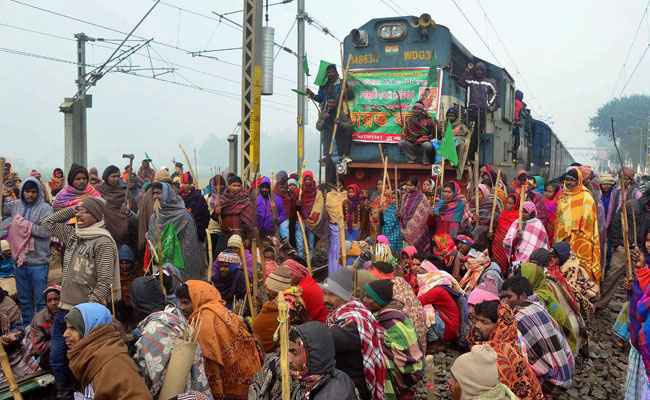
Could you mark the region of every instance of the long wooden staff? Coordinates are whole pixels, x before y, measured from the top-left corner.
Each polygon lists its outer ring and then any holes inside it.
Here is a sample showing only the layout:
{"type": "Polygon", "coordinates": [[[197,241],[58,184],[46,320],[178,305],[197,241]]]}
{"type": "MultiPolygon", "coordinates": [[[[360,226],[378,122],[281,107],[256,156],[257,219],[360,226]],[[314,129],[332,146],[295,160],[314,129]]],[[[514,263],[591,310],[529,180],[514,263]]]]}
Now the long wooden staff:
{"type": "Polygon", "coordinates": [[[309,250],[308,241],[305,230],[304,223],[299,211],[297,213],[297,217],[299,222],[302,233],[303,239],[303,245],[305,250],[305,254],[307,263],[309,276],[312,276],[312,272],[310,256],[309,250]]]}
{"type": "Polygon", "coordinates": [[[181,149],[188,164],[188,168],[190,169],[190,173],[192,174],[192,178],[196,180],[198,186],[198,180],[197,176],[196,176],[189,158],[186,152],[181,144],[179,144],[179,148],[181,149]]]}
{"type": "Polygon", "coordinates": [[[479,191],[480,193],[479,184],[479,156],[477,151],[475,154],[474,172],[475,192],[475,212],[478,217],[479,217],[475,224],[477,227],[480,223],[479,204],[480,203],[479,198],[479,191]]]}
{"type": "MultiPolygon", "coordinates": [[[[440,162],[441,168],[440,183],[439,188],[440,186],[441,190],[445,183],[444,180],[445,171],[445,167],[444,164],[445,160],[444,156],[441,156],[441,164],[440,162]]],[[[435,200],[435,195],[434,198],[435,200]]]]}
{"type": "MultiPolygon", "coordinates": [[[[468,162],[467,161],[471,139],[475,125],[473,121],[472,123],[471,121],[468,134],[466,140],[466,144],[464,150],[462,161],[464,163],[468,162]]],[[[460,165],[463,169],[464,169],[464,165],[460,165]]],[[[458,179],[462,179],[462,177],[458,177],[458,179]]],[[[459,165],[461,162],[461,160],[459,160],[459,165]]],[[[478,150],[477,153],[478,155],[478,150]]]]}
{"type": "Polygon", "coordinates": [[[255,319],[257,313],[254,307],[253,302],[253,298],[251,294],[251,289],[250,282],[248,274],[248,263],[246,259],[243,244],[242,242],[239,247],[240,247],[240,254],[242,262],[244,266],[244,272],[247,292],[247,296],[252,318],[255,319]]]}
{"type": "Polygon", "coordinates": [[[259,172],[259,162],[256,167],[253,180],[253,184],[255,185],[254,194],[254,202],[255,206],[253,211],[254,221],[253,235],[251,247],[251,251],[253,259],[253,292],[254,304],[257,305],[258,297],[258,287],[259,283],[258,268],[259,263],[258,250],[260,246],[259,229],[258,225],[256,203],[258,195],[259,187],[257,183],[258,176],[259,172]]]}
{"type": "MultiPolygon", "coordinates": [[[[277,210],[275,200],[275,190],[274,173],[275,172],[271,171],[271,175],[270,196],[269,194],[270,199],[272,218],[272,222],[274,227],[274,231],[276,238],[280,239],[279,229],[276,223],[277,210]]],[[[262,268],[263,273],[265,270],[265,268],[262,268]]]]}
{"type": "Polygon", "coordinates": [[[209,260],[207,268],[207,278],[209,282],[211,279],[211,269],[214,259],[213,261],[213,256],[212,239],[210,230],[206,227],[206,236],[208,249],[208,254],[209,260]]]}
{"type": "Polygon", "coordinates": [[[489,230],[490,233],[493,233],[493,227],[497,202],[497,192],[501,174],[501,169],[499,168],[497,172],[497,178],[495,183],[494,184],[494,199],[491,213],[491,217],[490,221],[489,230]]]}
{"type": "MultiPolygon", "coordinates": [[[[22,400],[22,397],[20,389],[16,381],[7,355],[3,345],[0,345],[0,364],[8,382],[10,391],[12,395],[14,400],[22,400]]],[[[2,167],[4,170],[4,162],[2,167]]]]}
{"type": "MultiPolygon", "coordinates": [[[[338,105],[337,106],[337,110],[336,119],[339,119],[344,97],[346,92],[347,78],[349,67],[352,57],[352,55],[350,54],[347,61],[346,68],[344,72],[344,76],[338,105]]],[[[329,151],[329,155],[331,156],[338,127],[338,123],[335,123],[332,135],[329,151]]]]}
{"type": "MultiPolygon", "coordinates": [[[[198,172],[199,169],[197,161],[197,155],[195,147],[193,150],[194,152],[194,164],[196,167],[198,172]]],[[[197,188],[198,187],[200,187],[200,183],[199,185],[200,180],[197,171],[197,175],[192,177],[195,179],[197,188]]]]}
{"type": "Polygon", "coordinates": [[[4,200],[2,198],[2,194],[4,191],[4,172],[6,161],[5,157],[0,157],[0,220],[2,219],[2,215],[3,207],[4,200]]]}
{"type": "Polygon", "coordinates": [[[525,188],[526,187],[522,186],[520,192],[520,197],[519,202],[520,200],[519,209],[518,229],[521,233],[522,229],[523,221],[522,222],[523,214],[523,207],[525,192],[525,188]]]}
{"type": "MultiPolygon", "coordinates": [[[[623,237],[626,261],[626,277],[631,280],[632,277],[632,269],[630,253],[628,230],[629,230],[627,214],[626,199],[626,191],[622,158],[617,145],[614,126],[614,118],[611,116],[611,128],[614,146],[617,152],[621,169],[619,176],[621,180],[621,185],[622,217],[623,237]]],[[[635,233],[636,235],[636,228],[635,233]]]]}
{"type": "Polygon", "coordinates": [[[282,380],[281,386],[282,394],[282,400],[290,400],[290,381],[288,357],[288,336],[289,320],[288,305],[284,297],[284,293],[280,292],[278,295],[278,313],[280,344],[281,353],[280,354],[281,376],[282,380]]]}

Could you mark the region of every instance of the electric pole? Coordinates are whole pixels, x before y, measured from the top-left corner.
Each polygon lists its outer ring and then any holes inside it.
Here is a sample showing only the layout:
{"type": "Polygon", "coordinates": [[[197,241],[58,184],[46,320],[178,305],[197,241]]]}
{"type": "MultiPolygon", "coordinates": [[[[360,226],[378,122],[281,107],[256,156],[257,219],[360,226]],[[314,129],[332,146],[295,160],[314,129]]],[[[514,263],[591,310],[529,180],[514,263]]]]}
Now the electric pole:
{"type": "MultiPolygon", "coordinates": [[[[298,0],[297,5],[297,34],[298,38],[297,49],[297,83],[299,91],[305,91],[305,76],[303,67],[303,63],[305,58],[305,0],[298,0]]],[[[304,134],[305,100],[302,95],[297,95],[297,170],[300,171],[303,165],[304,153],[304,134]]]]}
{"type": "Polygon", "coordinates": [[[64,103],[60,105],[60,111],[64,113],[64,148],[65,152],[64,163],[65,170],[68,171],[73,163],[87,166],[87,131],[86,108],[92,108],[92,95],[86,95],[83,89],[87,83],[86,76],[86,58],[85,45],[87,41],[95,41],[95,39],[87,36],[83,33],[79,33],[74,35],[77,40],[77,77],[76,81],[78,93],[83,94],[75,98],[65,98],[64,103]]]}
{"type": "Polygon", "coordinates": [[[260,159],[260,125],[261,103],[261,41],[262,19],[262,0],[244,0],[243,24],[242,69],[242,100],[241,129],[241,146],[242,162],[240,175],[243,181],[247,183],[253,178],[253,174],[259,165],[260,159]]]}

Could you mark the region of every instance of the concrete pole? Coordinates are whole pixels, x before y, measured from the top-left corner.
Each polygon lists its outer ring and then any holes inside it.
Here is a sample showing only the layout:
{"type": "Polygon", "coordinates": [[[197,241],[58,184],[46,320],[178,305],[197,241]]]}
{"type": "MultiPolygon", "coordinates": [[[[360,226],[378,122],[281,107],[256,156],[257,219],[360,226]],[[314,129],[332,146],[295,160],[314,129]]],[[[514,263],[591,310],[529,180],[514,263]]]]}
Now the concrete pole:
{"type": "MultiPolygon", "coordinates": [[[[297,82],[298,90],[303,91],[305,90],[305,76],[303,66],[303,61],[305,57],[305,0],[298,0],[297,5],[297,33],[298,37],[297,50],[297,82]]],[[[297,168],[298,172],[302,168],[304,156],[304,134],[305,100],[302,95],[297,95],[297,168]]]]}

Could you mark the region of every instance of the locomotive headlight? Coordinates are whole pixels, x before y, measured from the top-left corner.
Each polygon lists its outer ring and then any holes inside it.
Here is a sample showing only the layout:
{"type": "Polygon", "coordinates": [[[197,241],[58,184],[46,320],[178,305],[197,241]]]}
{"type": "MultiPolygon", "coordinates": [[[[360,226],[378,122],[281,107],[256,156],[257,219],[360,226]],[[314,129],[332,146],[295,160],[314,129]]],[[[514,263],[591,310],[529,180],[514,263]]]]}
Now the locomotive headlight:
{"type": "Polygon", "coordinates": [[[406,25],[400,22],[390,22],[381,25],[378,30],[378,35],[381,40],[386,41],[397,41],[403,39],[406,35],[406,25]]]}

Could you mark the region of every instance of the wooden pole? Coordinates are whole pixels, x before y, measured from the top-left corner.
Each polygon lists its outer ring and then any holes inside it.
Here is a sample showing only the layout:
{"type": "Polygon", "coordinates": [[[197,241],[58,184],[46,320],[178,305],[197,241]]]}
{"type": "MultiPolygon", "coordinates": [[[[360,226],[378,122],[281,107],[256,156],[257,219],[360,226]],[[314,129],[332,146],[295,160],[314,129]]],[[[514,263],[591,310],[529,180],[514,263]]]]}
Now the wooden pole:
{"type": "Polygon", "coordinates": [[[523,221],[522,222],[523,214],[523,204],[525,200],[525,188],[526,187],[522,186],[520,192],[520,197],[519,202],[520,200],[519,209],[518,229],[520,233],[522,231],[523,221]]]}
{"type": "Polygon", "coordinates": [[[617,145],[614,126],[614,118],[611,116],[611,128],[614,146],[617,152],[621,169],[619,175],[621,182],[622,217],[623,237],[626,261],[626,277],[629,279],[633,278],[632,271],[631,259],[628,232],[629,228],[627,215],[626,198],[626,191],[622,158],[617,145]]]}
{"type": "Polygon", "coordinates": [[[163,272],[162,249],[161,229],[160,222],[160,210],[161,206],[160,204],[160,200],[156,199],[154,203],[154,210],[156,213],[156,225],[157,243],[156,256],[158,263],[159,283],[163,292],[166,296],[166,290],[164,286],[163,279],[163,272]]]}
{"type": "MultiPolygon", "coordinates": [[[[474,122],[470,123],[469,131],[465,142],[465,146],[462,159],[459,160],[459,164],[461,163],[466,164],[469,151],[469,148],[474,128],[474,122]]],[[[458,165],[461,167],[461,170],[464,170],[464,165],[458,165]]],[[[462,175],[461,177],[457,177],[458,181],[462,179],[462,175]]],[[[477,151],[476,155],[477,153],[478,155],[478,149],[477,151]]],[[[443,167],[443,172],[444,170],[444,165],[443,167]]]]}
{"type": "Polygon", "coordinates": [[[309,250],[308,241],[305,230],[304,223],[299,211],[298,210],[297,215],[303,237],[303,245],[305,250],[305,254],[307,263],[309,276],[312,276],[312,270],[309,250]]]}
{"type": "Polygon", "coordinates": [[[209,282],[211,281],[211,268],[214,260],[213,259],[213,254],[212,241],[211,234],[210,230],[206,228],[206,235],[208,248],[208,252],[209,260],[207,268],[207,273],[206,275],[209,282]]]}
{"type": "Polygon", "coordinates": [[[253,259],[253,298],[255,307],[257,308],[258,300],[258,295],[259,275],[258,271],[259,261],[258,250],[260,246],[259,230],[257,216],[256,203],[259,191],[259,186],[257,183],[259,171],[259,163],[258,163],[255,170],[253,182],[255,186],[254,193],[254,205],[253,210],[254,222],[252,242],[251,247],[251,251],[253,259]]]}
{"type": "MultiPolygon", "coordinates": [[[[22,397],[19,386],[16,382],[8,357],[4,348],[1,344],[0,346],[0,364],[8,382],[9,388],[14,400],[22,400],[22,397]]],[[[4,171],[4,162],[2,165],[4,171]]]]}
{"type": "MultiPolygon", "coordinates": [[[[339,98],[339,102],[337,106],[337,110],[336,119],[339,119],[344,97],[346,92],[347,78],[349,67],[352,57],[351,53],[348,58],[344,74],[341,91],[339,98]]],[[[338,126],[338,123],[335,123],[332,135],[329,151],[329,155],[331,156],[336,135],[338,126]]]]}
{"type": "MultiPolygon", "coordinates": [[[[274,191],[275,187],[275,182],[274,173],[275,172],[271,171],[271,177],[270,192],[269,196],[270,200],[272,216],[272,224],[273,222],[275,236],[280,239],[279,229],[276,223],[277,209],[276,210],[275,195],[274,191]]],[[[265,271],[264,267],[261,271],[265,271]]]]}
{"type": "Polygon", "coordinates": [[[491,213],[491,217],[490,221],[489,230],[490,233],[493,233],[493,227],[495,216],[496,207],[497,201],[497,194],[498,184],[500,179],[501,173],[501,169],[499,168],[497,172],[497,178],[495,183],[494,184],[494,199],[491,213]]]}
{"type": "Polygon", "coordinates": [[[243,242],[240,246],[240,254],[242,262],[244,266],[244,273],[246,285],[248,302],[252,317],[254,320],[257,314],[253,304],[253,299],[251,293],[251,289],[250,280],[248,274],[248,264],[246,260],[243,242]]]}
{"type": "Polygon", "coordinates": [[[479,188],[479,157],[478,150],[475,154],[474,171],[475,194],[475,214],[479,217],[477,222],[475,224],[477,227],[480,223],[479,204],[480,203],[479,198],[480,189],[479,188]]]}
{"type": "Polygon", "coordinates": [[[110,286],[111,294],[111,300],[112,316],[115,317],[115,305],[114,290],[114,286],[112,282],[110,286]]]}
{"type": "MultiPolygon", "coordinates": [[[[445,159],[442,155],[441,158],[441,166],[440,185],[441,191],[444,186],[445,182],[444,181],[445,169],[444,165],[445,159]]],[[[435,200],[435,196],[434,194],[434,198],[435,200]]]]}
{"type": "Polygon", "coordinates": [[[284,293],[280,292],[278,295],[278,320],[280,324],[279,328],[280,340],[280,350],[281,380],[282,400],[290,400],[290,379],[288,357],[288,331],[289,325],[288,320],[289,316],[288,309],[288,305],[284,297],[284,293]]]}
{"type": "MultiPolygon", "coordinates": [[[[190,173],[192,174],[193,179],[197,179],[197,176],[196,176],[189,158],[186,152],[181,144],[179,144],[179,148],[181,149],[188,164],[188,168],[190,169],[190,173]]],[[[198,180],[197,180],[197,182],[198,184],[198,180]]]]}
{"type": "Polygon", "coordinates": [[[200,180],[198,174],[199,166],[198,168],[197,157],[196,149],[195,148],[193,149],[194,153],[194,165],[196,168],[197,175],[193,177],[195,181],[197,187],[201,187],[202,188],[200,185],[200,180]]]}

